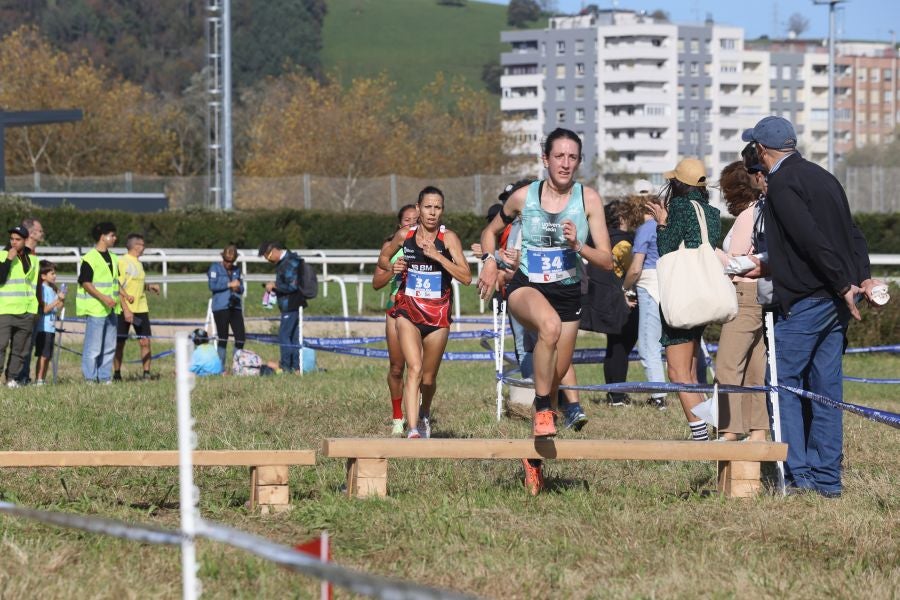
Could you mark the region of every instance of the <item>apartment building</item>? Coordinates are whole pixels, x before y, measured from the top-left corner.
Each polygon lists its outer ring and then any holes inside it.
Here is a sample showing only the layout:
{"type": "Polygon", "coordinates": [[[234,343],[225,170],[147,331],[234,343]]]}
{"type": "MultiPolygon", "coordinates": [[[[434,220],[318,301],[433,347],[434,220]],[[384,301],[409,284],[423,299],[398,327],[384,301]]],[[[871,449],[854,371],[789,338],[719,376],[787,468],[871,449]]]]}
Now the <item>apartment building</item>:
{"type": "MultiPolygon", "coordinates": [[[[515,151],[534,158],[534,172],[540,172],[540,141],[555,127],[571,128],[584,139],[583,178],[594,181],[603,193],[622,193],[627,176],[639,175],[661,185],[663,173],[684,156],[699,156],[710,168],[712,179],[744,148],[739,134],[767,114],[781,115],[795,123],[799,148],[810,159],[825,165],[828,151],[828,49],[822,40],[744,40],[744,29],[712,22],[673,24],[642,12],[613,9],[583,15],[551,18],[546,29],[502,32],[501,37],[512,49],[501,56],[501,109],[509,118],[506,126],[518,136],[515,151]]],[[[900,67],[894,45],[870,42],[838,43],[835,82],[835,153],[838,159],[854,147],[890,141],[900,120],[900,67]]]]}

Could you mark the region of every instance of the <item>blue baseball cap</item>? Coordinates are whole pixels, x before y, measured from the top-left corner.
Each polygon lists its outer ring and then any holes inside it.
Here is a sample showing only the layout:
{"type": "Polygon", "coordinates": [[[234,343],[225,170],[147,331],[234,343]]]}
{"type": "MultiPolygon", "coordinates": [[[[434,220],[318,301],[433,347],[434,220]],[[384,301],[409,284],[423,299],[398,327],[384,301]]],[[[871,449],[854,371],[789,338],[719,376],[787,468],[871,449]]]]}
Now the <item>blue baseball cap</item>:
{"type": "Polygon", "coordinates": [[[743,130],[742,137],[743,142],[756,142],[767,148],[779,150],[786,149],[795,149],[797,144],[797,137],[793,125],[785,118],[774,116],[768,116],[759,121],[754,128],[743,130]]]}

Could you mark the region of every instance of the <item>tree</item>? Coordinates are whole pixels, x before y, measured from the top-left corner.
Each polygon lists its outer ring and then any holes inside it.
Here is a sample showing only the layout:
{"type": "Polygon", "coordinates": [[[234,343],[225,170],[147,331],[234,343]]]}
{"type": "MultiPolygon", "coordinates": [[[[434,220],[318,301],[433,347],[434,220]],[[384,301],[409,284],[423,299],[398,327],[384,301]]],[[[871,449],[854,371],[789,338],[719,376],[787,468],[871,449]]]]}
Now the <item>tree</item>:
{"type": "Polygon", "coordinates": [[[809,19],[799,13],[793,13],[788,20],[788,31],[791,37],[798,38],[809,28],[809,19]]]}
{"type": "Polygon", "coordinates": [[[85,112],[83,121],[71,124],[14,128],[7,131],[7,167],[10,174],[40,172],[62,176],[118,174],[127,171],[156,174],[173,173],[173,156],[176,150],[175,135],[161,124],[178,113],[178,106],[166,106],[134,84],[110,77],[107,71],[96,68],[86,57],[72,57],[53,49],[33,28],[23,27],[4,38],[0,44],[0,105],[9,110],[80,108],[85,112]]]}
{"type": "Polygon", "coordinates": [[[484,64],[482,68],[481,80],[485,85],[488,92],[495,95],[500,95],[502,90],[500,83],[500,79],[503,72],[503,69],[498,60],[495,59],[484,64]]]}
{"type": "Polygon", "coordinates": [[[661,9],[656,9],[650,13],[650,17],[654,19],[655,21],[669,23],[670,19],[669,13],[661,9]]]}
{"type": "Polygon", "coordinates": [[[513,27],[525,27],[530,22],[538,20],[542,15],[541,7],[536,0],[510,0],[507,12],[507,24],[513,27]]]}
{"type": "Polygon", "coordinates": [[[325,0],[268,0],[264,2],[250,2],[232,3],[235,8],[234,31],[234,80],[238,87],[249,85],[267,76],[277,76],[288,70],[297,68],[308,75],[319,77],[321,73],[322,27],[327,10],[325,0]]]}
{"type": "Polygon", "coordinates": [[[356,78],[346,90],[334,81],[319,82],[300,73],[294,72],[277,79],[269,79],[263,88],[249,104],[256,107],[255,116],[250,123],[248,153],[244,174],[259,177],[283,177],[306,173],[339,177],[342,185],[330,192],[343,209],[353,209],[361,179],[389,174],[396,164],[414,156],[406,141],[406,128],[392,108],[394,85],[383,75],[374,79],[356,78]]]}

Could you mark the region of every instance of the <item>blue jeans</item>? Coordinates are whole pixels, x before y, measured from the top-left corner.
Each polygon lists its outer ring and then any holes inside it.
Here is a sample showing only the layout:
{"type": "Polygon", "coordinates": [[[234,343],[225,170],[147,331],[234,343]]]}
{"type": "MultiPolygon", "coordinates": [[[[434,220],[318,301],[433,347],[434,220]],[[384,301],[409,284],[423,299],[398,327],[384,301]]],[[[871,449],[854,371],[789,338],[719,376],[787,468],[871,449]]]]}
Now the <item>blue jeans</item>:
{"type": "MultiPolygon", "coordinates": [[[[775,350],[779,384],[807,390],[838,401],[842,400],[842,358],[845,336],[849,319],[849,312],[842,299],[826,298],[806,298],[795,303],[787,315],[775,314],[775,350]]],[[[780,390],[779,397],[782,440],[789,445],[785,471],[785,486],[811,489],[826,494],[837,494],[841,493],[842,429],[842,411],[780,390]]]]}
{"type": "Polygon", "coordinates": [[[507,313],[509,324],[513,334],[516,356],[519,363],[522,379],[529,379],[533,378],[533,356],[531,352],[526,352],[524,348],[525,327],[511,314],[507,313]]]}
{"type": "MultiPolygon", "coordinates": [[[[646,379],[651,382],[666,383],[665,372],[662,357],[662,347],[660,342],[661,332],[661,324],[658,304],[644,287],[637,286],[639,316],[638,349],[645,372],[646,379]]],[[[652,392],[651,397],[665,397],[665,392],[652,392]]]]}
{"type": "Polygon", "coordinates": [[[113,360],[117,337],[117,316],[114,312],[105,317],[86,317],[82,362],[82,372],[85,380],[90,381],[106,382],[111,380],[113,360]]]}
{"type": "Polygon", "coordinates": [[[280,360],[279,365],[282,370],[286,372],[292,372],[300,369],[299,356],[299,315],[298,311],[282,312],[280,322],[278,337],[278,341],[280,345],[280,360]]]}

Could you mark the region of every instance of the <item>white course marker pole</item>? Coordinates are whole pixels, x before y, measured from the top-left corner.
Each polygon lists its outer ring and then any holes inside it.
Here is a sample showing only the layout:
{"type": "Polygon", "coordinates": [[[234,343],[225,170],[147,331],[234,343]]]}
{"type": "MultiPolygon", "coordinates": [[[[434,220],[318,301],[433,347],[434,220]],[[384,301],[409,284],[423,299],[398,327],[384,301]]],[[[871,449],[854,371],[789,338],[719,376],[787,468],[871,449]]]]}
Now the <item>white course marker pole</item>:
{"type": "Polygon", "coordinates": [[[181,544],[182,558],[183,600],[197,600],[200,590],[197,576],[198,570],[194,538],[197,530],[199,492],[193,484],[192,452],[196,444],[190,406],[193,375],[189,370],[191,349],[188,333],[181,332],[176,335],[175,345],[176,363],[176,385],[179,459],[179,493],[182,540],[181,544]]]}
{"type": "Polygon", "coordinates": [[[500,421],[502,417],[502,388],[503,384],[502,379],[503,367],[505,344],[506,311],[507,305],[507,301],[500,301],[500,323],[498,333],[498,345],[499,349],[497,357],[497,372],[498,376],[497,385],[497,420],[500,421]]]}
{"type": "MultiPolygon", "coordinates": [[[[778,386],[777,359],[776,361],[774,326],[774,313],[771,311],[765,311],[765,327],[768,346],[769,385],[774,386],[778,386]]],[[[773,390],[769,392],[769,396],[772,408],[772,429],[773,441],[778,442],[782,442],[782,436],[780,420],[780,413],[779,396],[777,391],[773,390]]],[[[778,490],[783,496],[785,492],[785,486],[784,463],[779,460],[776,464],[778,476],[778,490]]]]}
{"type": "MultiPolygon", "coordinates": [[[[330,539],[329,534],[327,530],[322,530],[320,538],[320,560],[324,563],[328,562],[330,539]]],[[[332,600],[332,595],[331,584],[326,580],[322,579],[320,587],[320,596],[321,600],[332,600]]]]}

